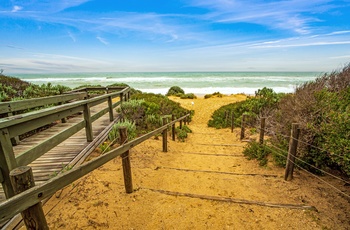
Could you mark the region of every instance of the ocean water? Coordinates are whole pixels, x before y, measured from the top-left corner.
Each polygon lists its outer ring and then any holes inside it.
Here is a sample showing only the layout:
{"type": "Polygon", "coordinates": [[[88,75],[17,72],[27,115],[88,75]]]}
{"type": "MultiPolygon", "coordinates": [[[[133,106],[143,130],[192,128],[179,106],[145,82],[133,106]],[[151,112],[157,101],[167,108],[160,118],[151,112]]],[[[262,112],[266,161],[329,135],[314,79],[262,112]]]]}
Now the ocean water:
{"type": "Polygon", "coordinates": [[[138,72],[134,73],[77,73],[43,74],[18,74],[16,76],[23,80],[40,85],[42,84],[51,83],[55,85],[59,84],[73,88],[86,84],[99,85],[105,86],[116,83],[125,83],[136,89],[147,92],[166,94],[170,87],[174,86],[178,86],[185,90],[186,93],[193,93],[198,95],[202,95],[217,92],[225,94],[236,94],[238,93],[253,94],[259,89],[266,87],[274,89],[275,92],[283,92],[287,93],[294,92],[296,86],[308,81],[311,81],[322,74],[315,72],[168,72],[164,73],[158,72],[147,72],[143,73],[138,72]]]}

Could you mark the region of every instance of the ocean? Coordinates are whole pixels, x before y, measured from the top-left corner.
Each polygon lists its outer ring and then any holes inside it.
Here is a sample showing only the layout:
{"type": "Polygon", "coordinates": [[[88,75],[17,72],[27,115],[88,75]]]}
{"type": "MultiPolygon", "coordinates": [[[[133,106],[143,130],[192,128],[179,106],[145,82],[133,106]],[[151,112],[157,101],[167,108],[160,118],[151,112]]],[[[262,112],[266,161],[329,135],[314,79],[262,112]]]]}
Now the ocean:
{"type": "Polygon", "coordinates": [[[193,93],[197,95],[212,94],[210,93],[219,92],[223,94],[235,94],[242,93],[252,95],[259,89],[266,87],[271,88],[276,92],[290,93],[295,91],[296,86],[308,81],[312,81],[322,73],[314,72],[142,72],[129,73],[119,72],[117,73],[70,73],[48,74],[17,74],[16,76],[23,80],[39,85],[49,83],[56,85],[58,84],[74,88],[79,86],[88,84],[93,85],[100,85],[105,86],[116,83],[125,83],[134,88],[142,91],[155,93],[166,94],[170,87],[174,86],[178,86],[184,89],[185,93],[193,93]]]}

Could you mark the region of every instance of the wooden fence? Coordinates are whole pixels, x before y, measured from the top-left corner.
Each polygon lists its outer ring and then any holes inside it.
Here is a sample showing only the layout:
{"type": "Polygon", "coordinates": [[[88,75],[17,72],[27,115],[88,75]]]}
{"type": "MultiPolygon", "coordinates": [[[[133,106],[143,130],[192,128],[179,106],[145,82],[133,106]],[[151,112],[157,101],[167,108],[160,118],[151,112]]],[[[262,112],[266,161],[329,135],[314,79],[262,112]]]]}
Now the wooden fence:
{"type": "MultiPolygon", "coordinates": [[[[133,140],[129,142],[124,141],[119,147],[104,154],[75,168],[72,169],[59,175],[40,185],[28,189],[19,194],[12,197],[0,204],[0,222],[10,218],[16,214],[24,211],[40,203],[44,199],[49,197],[59,190],[92,171],[108,162],[118,156],[125,155],[132,148],[154,136],[166,132],[171,126],[173,129],[176,122],[185,121],[191,115],[189,114],[182,117],[175,119],[159,128],[133,140]]],[[[167,152],[167,139],[163,139],[163,152],[167,152]]],[[[127,185],[125,182],[126,191],[130,193],[130,179],[127,185]]],[[[41,224],[47,224],[38,222],[38,227],[41,224]]],[[[44,225],[39,229],[45,229],[44,225]]],[[[17,168],[17,172],[22,170],[17,168]]],[[[129,172],[124,171],[124,175],[129,172]]],[[[166,137],[168,135],[162,135],[166,137]]]]}
{"type": "Polygon", "coordinates": [[[11,171],[19,166],[23,166],[27,165],[35,160],[57,145],[76,133],[85,127],[87,141],[93,142],[92,123],[105,114],[109,112],[110,121],[114,121],[113,114],[113,109],[129,97],[130,88],[119,88],[121,87],[112,88],[112,90],[119,90],[116,92],[109,92],[111,88],[108,89],[102,88],[93,88],[93,90],[101,90],[108,91],[108,94],[97,96],[89,99],[89,88],[79,89],[80,93],[76,91],[68,94],[57,96],[20,101],[11,103],[11,102],[0,103],[0,113],[6,113],[11,116],[0,119],[0,178],[6,197],[9,198],[15,195],[13,188],[12,188],[9,175],[11,171]],[[30,149],[15,156],[12,145],[11,139],[56,121],[64,119],[78,113],[84,113],[84,120],[60,132],[40,143],[30,149]],[[28,112],[23,114],[11,115],[11,113],[51,104],[60,104],[58,105],[36,111],[28,112]],[[107,101],[108,106],[92,116],[90,113],[90,108],[107,101]],[[118,102],[113,103],[113,98],[120,97],[118,102]],[[65,103],[72,100],[77,100],[69,103],[65,103]],[[85,100],[80,99],[85,98],[85,100]]]}

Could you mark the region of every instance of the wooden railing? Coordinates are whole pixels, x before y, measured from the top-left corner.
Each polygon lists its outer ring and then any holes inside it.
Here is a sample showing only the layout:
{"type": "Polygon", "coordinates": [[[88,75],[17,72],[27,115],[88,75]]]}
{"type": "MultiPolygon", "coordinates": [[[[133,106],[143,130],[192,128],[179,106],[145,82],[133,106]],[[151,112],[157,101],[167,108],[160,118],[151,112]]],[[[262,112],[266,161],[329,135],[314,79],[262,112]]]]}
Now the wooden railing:
{"type": "MultiPolygon", "coordinates": [[[[163,133],[163,152],[167,152],[167,141],[165,133],[167,132],[169,127],[175,128],[175,123],[178,122],[187,121],[189,114],[172,121],[155,130],[133,140],[129,142],[123,142],[121,146],[81,165],[59,175],[40,185],[31,188],[23,192],[8,199],[0,204],[0,222],[4,221],[12,217],[12,216],[40,203],[44,199],[49,197],[57,191],[61,189],[99,167],[110,161],[116,157],[124,154],[132,148],[141,143],[158,134],[163,133]]],[[[38,225],[47,223],[37,223],[38,225]]]]}
{"type": "MultiPolygon", "coordinates": [[[[73,102],[22,114],[7,117],[0,119],[0,180],[7,198],[14,196],[15,194],[11,184],[9,175],[11,170],[19,166],[27,165],[57,145],[76,133],[85,127],[87,142],[93,141],[92,123],[105,114],[109,113],[110,122],[114,120],[113,115],[113,109],[119,105],[123,99],[129,97],[130,88],[125,88],[117,88],[118,91],[98,96],[88,99],[75,101],[73,102]],[[80,122],[47,139],[43,142],[16,156],[14,154],[11,139],[20,135],[75,114],[80,113],[82,111],[84,115],[84,119],[80,122]],[[92,116],[89,108],[108,101],[108,106],[92,116]],[[113,103],[113,98],[120,97],[120,101],[113,103]]],[[[56,97],[50,97],[41,99],[36,103],[32,99],[28,100],[36,107],[40,104],[41,105],[56,103],[74,99],[73,95],[75,95],[75,99],[87,98],[89,89],[82,89],[85,93],[77,93],[60,96],[64,99],[60,100],[56,97]]],[[[22,108],[20,110],[24,108],[25,101],[20,103],[14,102],[16,106],[13,106],[7,102],[8,107],[22,108]]],[[[93,90],[108,90],[105,88],[94,88],[93,90]]]]}

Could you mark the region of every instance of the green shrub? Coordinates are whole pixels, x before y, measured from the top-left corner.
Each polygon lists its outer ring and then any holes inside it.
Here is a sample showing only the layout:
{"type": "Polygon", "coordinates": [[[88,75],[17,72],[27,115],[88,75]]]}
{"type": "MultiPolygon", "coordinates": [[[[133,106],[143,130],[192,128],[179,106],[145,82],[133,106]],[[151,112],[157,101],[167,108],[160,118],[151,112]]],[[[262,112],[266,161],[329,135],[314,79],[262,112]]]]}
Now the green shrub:
{"type": "Polygon", "coordinates": [[[245,122],[247,126],[256,126],[258,117],[267,116],[273,112],[277,107],[277,105],[280,99],[285,95],[276,93],[271,89],[267,88],[263,88],[258,90],[255,94],[255,97],[248,97],[247,100],[230,104],[223,106],[214,112],[211,118],[208,122],[208,127],[223,128],[231,127],[231,120],[232,112],[234,115],[234,123],[236,126],[240,124],[242,119],[242,115],[245,114],[248,116],[245,122]]]}
{"type": "Polygon", "coordinates": [[[261,145],[261,144],[255,141],[252,141],[248,143],[248,145],[244,148],[243,153],[248,159],[256,159],[259,161],[259,165],[262,166],[266,166],[268,161],[268,156],[271,152],[265,145],[261,145]]]}
{"type": "Polygon", "coordinates": [[[135,100],[133,99],[122,103],[120,107],[118,109],[117,107],[117,112],[120,112],[122,116],[123,119],[131,120],[132,121],[136,121],[142,119],[145,114],[145,109],[143,105],[144,101],[145,100],[139,99],[141,100],[135,100]]]}
{"type": "Polygon", "coordinates": [[[119,129],[122,127],[126,127],[128,139],[129,141],[137,137],[137,131],[135,123],[131,121],[127,120],[124,121],[121,121],[115,124],[112,129],[109,133],[108,138],[109,141],[115,143],[120,138],[119,129]]]}
{"type": "Polygon", "coordinates": [[[191,111],[183,108],[180,104],[171,100],[167,97],[163,95],[159,94],[147,93],[143,93],[139,94],[136,94],[131,97],[134,100],[144,100],[144,103],[142,103],[146,112],[147,115],[153,114],[159,117],[166,115],[173,115],[178,118],[185,114],[191,113],[191,111]]]}
{"type": "Polygon", "coordinates": [[[222,96],[224,95],[219,92],[215,92],[212,94],[207,94],[203,97],[206,99],[213,97],[220,97],[218,98],[224,97],[222,96]]]}
{"type": "Polygon", "coordinates": [[[292,123],[298,123],[301,130],[298,152],[299,157],[308,164],[298,163],[309,170],[317,172],[308,163],[320,169],[325,169],[329,168],[338,169],[342,172],[350,176],[350,121],[349,117],[350,111],[350,64],[340,71],[327,74],[319,77],[314,81],[308,82],[297,87],[295,93],[284,97],[278,104],[277,108],[269,119],[269,129],[274,133],[280,134],[272,136],[271,143],[277,146],[283,146],[283,149],[287,149],[291,126],[292,123]]]}
{"type": "Polygon", "coordinates": [[[106,142],[102,143],[99,147],[99,148],[103,154],[104,153],[107,152],[111,150],[111,142],[106,142]]]}
{"type": "Polygon", "coordinates": [[[178,86],[172,86],[168,91],[166,95],[167,96],[177,96],[185,94],[184,90],[178,86]]]}
{"type": "Polygon", "coordinates": [[[183,125],[182,128],[186,133],[192,133],[192,131],[187,125],[183,125]]]}
{"type": "Polygon", "coordinates": [[[183,94],[179,97],[182,99],[196,99],[197,98],[193,93],[189,93],[187,94],[183,94]]]}

